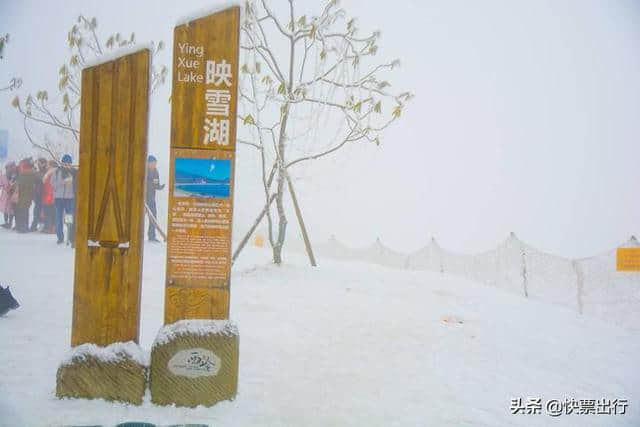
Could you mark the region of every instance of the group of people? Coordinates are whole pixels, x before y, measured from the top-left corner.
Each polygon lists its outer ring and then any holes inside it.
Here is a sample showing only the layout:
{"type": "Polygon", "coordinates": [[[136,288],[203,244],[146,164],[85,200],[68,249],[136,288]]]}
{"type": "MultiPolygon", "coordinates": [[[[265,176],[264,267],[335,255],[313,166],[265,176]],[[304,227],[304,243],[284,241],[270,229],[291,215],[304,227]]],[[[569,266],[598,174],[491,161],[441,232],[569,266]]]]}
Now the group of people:
{"type": "Polygon", "coordinates": [[[9,162],[5,165],[4,173],[0,172],[0,211],[3,215],[4,222],[1,226],[7,229],[12,229],[20,233],[40,231],[44,233],[56,234],[58,244],[64,243],[65,239],[64,223],[69,224],[67,239],[73,244],[73,215],[75,204],[75,192],[77,171],[72,164],[72,157],[66,153],[59,162],[40,158],[35,162],[30,158],[22,159],[19,163],[9,162]],[[33,205],[32,218],[29,216],[33,205]]]}
{"type": "MultiPolygon", "coordinates": [[[[77,169],[72,164],[72,155],[66,154],[58,161],[41,158],[34,162],[31,158],[25,158],[18,163],[12,162],[6,163],[3,174],[0,170],[0,212],[3,216],[4,222],[1,227],[23,233],[39,231],[45,233],[56,234],[58,245],[65,242],[65,224],[68,224],[67,242],[74,246],[74,218],[77,169]],[[29,217],[32,210],[32,218],[29,217]]],[[[156,191],[164,189],[164,184],[159,184],[159,176],[156,166],[158,160],[151,154],[147,160],[146,193],[145,201],[150,214],[156,217],[156,191]]],[[[150,220],[147,233],[149,241],[156,241],[156,225],[150,220]]]]}

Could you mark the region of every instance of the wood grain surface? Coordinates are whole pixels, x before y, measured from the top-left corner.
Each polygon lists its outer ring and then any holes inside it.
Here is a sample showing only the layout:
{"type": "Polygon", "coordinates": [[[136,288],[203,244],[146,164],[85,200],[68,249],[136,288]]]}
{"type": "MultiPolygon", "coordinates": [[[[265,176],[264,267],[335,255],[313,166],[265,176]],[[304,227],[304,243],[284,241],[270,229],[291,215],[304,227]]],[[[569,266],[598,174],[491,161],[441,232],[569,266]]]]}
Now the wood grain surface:
{"type": "Polygon", "coordinates": [[[145,49],[84,70],[82,74],[80,159],[77,183],[74,295],[71,345],[76,346],[86,342],[105,346],[115,342],[138,341],[140,314],[140,295],[143,249],[144,208],[147,143],[149,75],[150,53],[145,49]]]}

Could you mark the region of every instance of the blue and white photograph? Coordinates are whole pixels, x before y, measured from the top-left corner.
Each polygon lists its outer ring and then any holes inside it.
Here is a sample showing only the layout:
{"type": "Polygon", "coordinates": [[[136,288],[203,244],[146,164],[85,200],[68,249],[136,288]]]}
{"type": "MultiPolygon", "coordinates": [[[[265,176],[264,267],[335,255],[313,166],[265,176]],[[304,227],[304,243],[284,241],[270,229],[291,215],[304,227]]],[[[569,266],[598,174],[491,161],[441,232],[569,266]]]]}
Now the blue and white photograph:
{"type": "Polygon", "coordinates": [[[174,197],[181,197],[229,198],[230,190],[230,177],[231,167],[230,160],[193,158],[186,158],[176,157],[175,162],[174,185],[174,197]]]}

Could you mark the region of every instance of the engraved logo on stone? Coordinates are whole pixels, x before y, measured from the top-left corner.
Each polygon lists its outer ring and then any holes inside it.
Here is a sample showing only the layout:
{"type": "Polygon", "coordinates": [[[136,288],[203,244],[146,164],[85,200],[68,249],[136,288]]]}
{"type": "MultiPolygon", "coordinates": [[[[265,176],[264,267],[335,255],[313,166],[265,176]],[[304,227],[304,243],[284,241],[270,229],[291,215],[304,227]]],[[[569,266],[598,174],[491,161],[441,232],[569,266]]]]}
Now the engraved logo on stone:
{"type": "Polygon", "coordinates": [[[195,378],[205,376],[213,376],[217,375],[221,367],[221,359],[211,351],[201,348],[194,348],[180,351],[173,356],[168,363],[168,369],[173,375],[184,376],[191,378],[195,378]]]}

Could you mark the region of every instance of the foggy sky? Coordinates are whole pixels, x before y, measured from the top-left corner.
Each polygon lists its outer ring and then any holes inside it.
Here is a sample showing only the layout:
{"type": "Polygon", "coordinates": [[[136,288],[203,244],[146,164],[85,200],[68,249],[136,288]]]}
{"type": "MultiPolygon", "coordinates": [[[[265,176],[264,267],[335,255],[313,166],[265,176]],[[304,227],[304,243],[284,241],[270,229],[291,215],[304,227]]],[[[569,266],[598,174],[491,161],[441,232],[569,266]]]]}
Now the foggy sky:
{"type": "MultiPolygon", "coordinates": [[[[385,132],[382,147],[363,144],[321,161],[297,175],[298,194],[313,240],[322,241],[332,234],[351,245],[365,245],[379,237],[392,248],[409,251],[426,244],[433,235],[444,248],[466,253],[491,249],[513,230],[521,239],[543,250],[564,256],[587,256],[612,248],[640,230],[640,1],[412,1],[390,2],[357,0],[341,2],[349,14],[357,17],[363,29],[382,30],[379,60],[400,58],[403,66],[390,80],[399,90],[411,90],[416,96],[396,123],[385,132]]],[[[100,35],[135,32],[137,41],[163,40],[168,47],[158,60],[171,68],[172,29],[179,20],[200,10],[211,11],[230,2],[200,1],[65,1],[3,0],[0,4],[0,33],[12,34],[0,67],[0,84],[17,75],[25,81],[18,93],[22,95],[44,88],[55,98],[59,66],[69,59],[65,35],[79,14],[98,19],[100,35]]],[[[238,151],[234,234],[243,233],[263,202],[258,182],[248,178],[257,164],[253,153],[241,147],[238,151]]],[[[170,79],[152,99],[150,121],[150,152],[156,155],[163,181],[168,173],[170,79]]],[[[10,156],[29,152],[19,115],[8,105],[15,93],[1,92],[0,97],[0,128],[10,129],[10,156]]],[[[323,2],[300,1],[301,10],[319,13],[323,2]]],[[[296,220],[290,212],[290,233],[296,234],[296,220]]],[[[159,200],[160,217],[166,214],[166,201],[159,200]]],[[[269,2],[275,10],[285,2],[273,0],[269,2]]]]}

